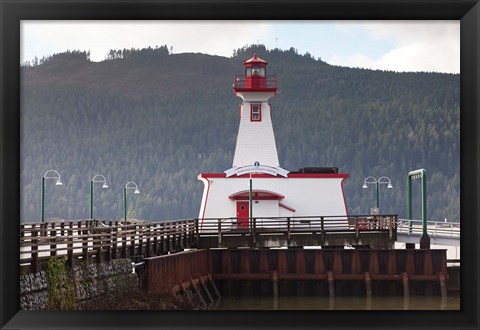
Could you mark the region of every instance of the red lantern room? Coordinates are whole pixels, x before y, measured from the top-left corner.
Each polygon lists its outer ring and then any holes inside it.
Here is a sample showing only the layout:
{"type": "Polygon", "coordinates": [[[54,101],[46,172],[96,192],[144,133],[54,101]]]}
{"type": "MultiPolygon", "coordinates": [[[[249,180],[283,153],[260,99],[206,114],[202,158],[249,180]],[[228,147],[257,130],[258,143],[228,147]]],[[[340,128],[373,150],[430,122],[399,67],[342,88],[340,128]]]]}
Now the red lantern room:
{"type": "Polygon", "coordinates": [[[276,93],[276,76],[273,75],[267,76],[266,71],[266,67],[268,63],[255,54],[252,58],[244,62],[245,71],[243,75],[235,75],[234,88],[235,93],[240,92],[272,92],[276,93]]]}

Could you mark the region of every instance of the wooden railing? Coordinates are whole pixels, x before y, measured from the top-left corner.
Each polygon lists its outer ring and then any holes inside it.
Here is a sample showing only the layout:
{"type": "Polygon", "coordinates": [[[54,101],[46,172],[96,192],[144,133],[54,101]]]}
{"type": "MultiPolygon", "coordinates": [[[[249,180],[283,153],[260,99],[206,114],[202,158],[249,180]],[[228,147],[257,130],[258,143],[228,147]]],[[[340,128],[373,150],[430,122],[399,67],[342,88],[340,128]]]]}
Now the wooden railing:
{"type": "Polygon", "coordinates": [[[357,238],[364,232],[382,232],[387,233],[390,240],[396,240],[398,215],[357,215],[355,216],[321,216],[299,217],[254,217],[250,220],[249,218],[235,218],[207,219],[199,220],[199,226],[200,236],[217,236],[219,245],[221,246],[223,236],[245,234],[254,239],[256,235],[276,234],[280,233],[285,235],[288,241],[292,235],[306,233],[313,233],[322,236],[332,233],[354,233],[357,238]]]}
{"type": "Polygon", "coordinates": [[[183,220],[159,222],[133,222],[85,220],[21,224],[20,233],[20,264],[30,266],[34,272],[38,270],[40,260],[54,256],[67,256],[68,260],[71,265],[75,259],[84,259],[93,258],[98,262],[118,258],[132,258],[138,255],[146,256],[159,255],[182,250],[187,247],[195,246],[197,238],[197,220],[183,220]]]}
{"type": "Polygon", "coordinates": [[[302,217],[254,217],[250,222],[248,218],[195,219],[155,222],[132,222],[89,220],[51,221],[43,223],[22,223],[20,231],[20,264],[38,270],[41,259],[47,259],[52,256],[67,256],[70,265],[77,259],[87,259],[92,258],[98,262],[118,258],[133,258],[137,256],[147,257],[172,253],[199,246],[199,240],[215,236],[213,243],[207,243],[208,247],[222,247],[222,238],[231,235],[245,235],[253,240],[259,235],[282,233],[288,240],[293,235],[304,233],[311,233],[322,236],[332,233],[338,234],[347,233],[359,236],[363,232],[377,232],[388,233],[390,241],[396,239],[397,215],[383,215],[381,216],[358,216],[338,217],[332,216],[302,217]]]}

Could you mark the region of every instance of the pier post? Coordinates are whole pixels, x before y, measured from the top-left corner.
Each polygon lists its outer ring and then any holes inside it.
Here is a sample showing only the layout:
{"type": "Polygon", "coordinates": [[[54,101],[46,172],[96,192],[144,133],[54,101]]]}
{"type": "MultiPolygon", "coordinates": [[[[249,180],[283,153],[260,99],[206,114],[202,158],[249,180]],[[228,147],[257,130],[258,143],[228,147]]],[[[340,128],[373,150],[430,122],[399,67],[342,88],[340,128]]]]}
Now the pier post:
{"type": "Polygon", "coordinates": [[[277,271],[272,271],[272,282],[273,296],[273,300],[274,306],[278,306],[278,275],[277,271]]]}
{"type": "Polygon", "coordinates": [[[54,221],[51,225],[52,230],[50,232],[50,243],[51,241],[50,248],[50,256],[56,256],[56,245],[55,240],[56,242],[56,234],[55,225],[54,221]]]}
{"type": "Polygon", "coordinates": [[[195,291],[200,301],[206,310],[207,306],[207,305],[200,291],[191,276],[190,279],[190,285],[195,291]]]}
{"type": "Polygon", "coordinates": [[[404,298],[407,299],[409,298],[409,283],[408,276],[407,272],[403,272],[402,275],[403,288],[404,294],[404,298]]]}
{"type": "Polygon", "coordinates": [[[365,276],[366,294],[368,299],[370,299],[372,295],[371,277],[369,271],[365,272],[365,276]]]}
{"type": "Polygon", "coordinates": [[[214,300],[209,291],[207,286],[206,285],[205,281],[203,280],[202,276],[198,275],[199,281],[208,299],[211,304],[212,302],[213,304],[214,300]]]}
{"type": "Polygon", "coordinates": [[[329,296],[330,298],[334,298],[334,282],[333,273],[332,271],[328,271],[327,276],[329,292],[329,296]]]}
{"type": "Polygon", "coordinates": [[[221,296],[210,274],[208,272],[207,276],[210,283],[214,291],[216,296],[218,297],[216,298],[221,298],[221,296]]]}
{"type": "Polygon", "coordinates": [[[67,257],[68,255],[67,263],[69,267],[72,267],[73,265],[73,224],[74,223],[70,222],[69,227],[67,234],[67,257]]]}
{"type": "Polygon", "coordinates": [[[110,225],[112,229],[112,236],[111,240],[112,248],[111,255],[112,259],[117,259],[117,252],[118,244],[117,246],[118,238],[117,240],[118,230],[118,224],[117,222],[113,223],[114,222],[110,221],[110,225]]]}
{"type": "Polygon", "coordinates": [[[189,303],[193,306],[193,302],[191,298],[182,281],[180,281],[179,284],[180,289],[183,294],[183,296],[187,299],[189,303]]]}
{"type": "Polygon", "coordinates": [[[31,233],[32,239],[31,238],[32,248],[31,246],[32,263],[31,261],[32,272],[35,273],[39,270],[38,253],[38,242],[37,235],[38,237],[38,232],[36,229],[36,225],[32,223],[32,229],[31,233]]]}
{"type": "Polygon", "coordinates": [[[445,299],[447,296],[446,282],[445,275],[444,273],[439,273],[439,277],[440,287],[441,291],[442,299],[445,299]]]}
{"type": "Polygon", "coordinates": [[[82,257],[85,263],[88,263],[88,244],[89,238],[88,229],[84,229],[82,232],[82,257]]]}

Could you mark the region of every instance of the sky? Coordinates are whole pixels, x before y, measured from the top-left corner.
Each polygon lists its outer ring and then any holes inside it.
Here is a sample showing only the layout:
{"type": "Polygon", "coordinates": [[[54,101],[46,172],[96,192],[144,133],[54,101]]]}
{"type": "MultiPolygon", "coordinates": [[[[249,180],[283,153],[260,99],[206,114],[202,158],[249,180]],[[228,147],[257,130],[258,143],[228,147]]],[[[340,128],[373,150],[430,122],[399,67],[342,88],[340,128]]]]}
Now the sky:
{"type": "Polygon", "coordinates": [[[460,73],[460,21],[214,21],[21,21],[21,63],[68,50],[90,51],[92,61],[101,61],[105,59],[109,50],[153,47],[167,45],[175,53],[196,52],[231,57],[234,50],[246,45],[263,44],[269,49],[279,48],[284,50],[293,47],[301,54],[310,53],[314,58],[322,60],[330,64],[351,67],[406,72],[424,71],[429,72],[460,73]]]}

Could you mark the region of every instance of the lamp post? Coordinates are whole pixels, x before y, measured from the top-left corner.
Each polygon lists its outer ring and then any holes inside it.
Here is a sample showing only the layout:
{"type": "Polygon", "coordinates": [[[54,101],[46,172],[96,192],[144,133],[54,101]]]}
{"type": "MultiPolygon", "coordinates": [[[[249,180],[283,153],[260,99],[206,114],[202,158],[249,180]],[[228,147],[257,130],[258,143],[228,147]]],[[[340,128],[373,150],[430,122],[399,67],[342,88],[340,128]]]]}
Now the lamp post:
{"type": "Polygon", "coordinates": [[[365,178],[364,183],[362,187],[363,189],[367,189],[368,188],[367,184],[375,184],[376,186],[376,208],[379,209],[379,185],[382,184],[387,184],[387,189],[392,189],[393,187],[391,180],[387,177],[383,176],[378,179],[375,178],[371,176],[365,178]]]}
{"type": "Polygon", "coordinates": [[[44,214],[45,194],[45,180],[50,179],[56,179],[56,181],[55,185],[58,186],[63,186],[60,175],[56,170],[51,169],[47,171],[46,171],[43,177],[42,177],[41,198],[41,218],[42,224],[44,221],[44,214]],[[53,172],[56,176],[50,176],[53,174],[49,174],[53,172]]]}
{"type": "MultiPolygon", "coordinates": [[[[412,171],[408,173],[408,215],[410,220],[412,220],[412,180],[421,179],[422,203],[422,236],[420,240],[420,249],[430,249],[430,239],[427,230],[427,196],[426,191],[427,187],[426,176],[426,169],[417,169],[419,170],[412,171]]],[[[412,222],[410,221],[410,225],[409,232],[413,231],[412,230],[412,222]]]]}
{"type": "Polygon", "coordinates": [[[128,190],[134,189],[134,193],[137,194],[141,193],[140,192],[138,186],[135,182],[129,182],[125,185],[124,190],[124,212],[124,221],[127,221],[127,203],[126,199],[127,191],[128,190]]]}
{"type": "MultiPolygon", "coordinates": [[[[250,172],[249,191],[249,196],[250,222],[252,225],[253,215],[253,205],[252,201],[253,197],[253,192],[252,185],[253,187],[252,176],[252,172],[250,172]]],[[[255,169],[257,169],[260,164],[257,160],[254,164],[255,169]]]]}
{"type": "Polygon", "coordinates": [[[103,183],[102,188],[107,190],[108,186],[106,179],[103,175],[99,174],[96,174],[92,179],[90,182],[90,219],[93,219],[93,191],[94,183],[103,183]],[[97,178],[98,176],[98,180],[97,178]]]}

